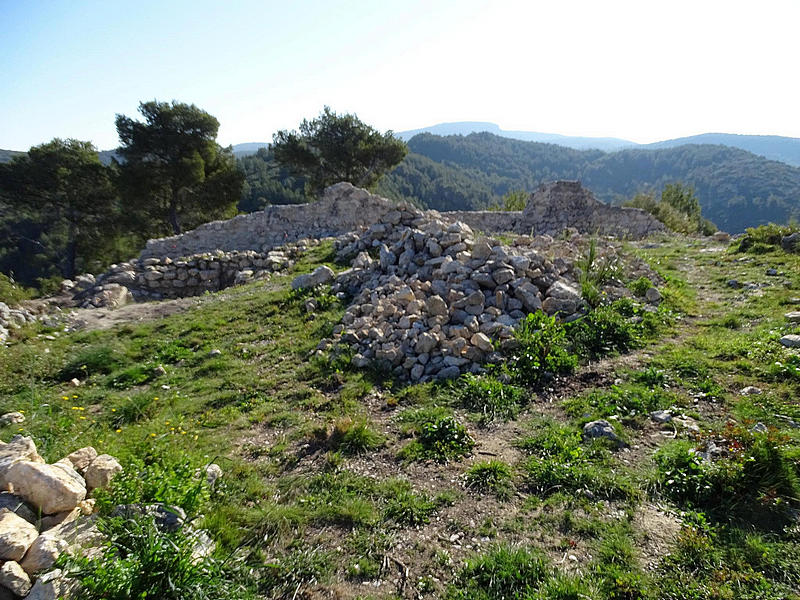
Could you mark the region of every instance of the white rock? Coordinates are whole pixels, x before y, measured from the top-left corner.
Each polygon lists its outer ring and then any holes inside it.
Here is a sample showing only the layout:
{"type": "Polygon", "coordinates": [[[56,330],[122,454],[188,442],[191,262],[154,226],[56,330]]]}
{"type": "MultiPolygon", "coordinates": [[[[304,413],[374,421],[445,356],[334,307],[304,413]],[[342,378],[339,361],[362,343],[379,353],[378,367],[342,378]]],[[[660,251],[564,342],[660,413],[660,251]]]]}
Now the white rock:
{"type": "Polygon", "coordinates": [[[481,350],[485,352],[489,352],[493,351],[493,345],[490,338],[486,335],[482,333],[475,333],[470,339],[471,344],[477,347],[481,350]]]}
{"type": "Polygon", "coordinates": [[[748,386],[740,390],[740,395],[748,396],[751,395],[758,395],[762,394],[762,390],[755,386],[748,386]]]}
{"type": "Polygon", "coordinates": [[[81,476],[73,477],[63,465],[50,465],[25,461],[14,463],[7,472],[6,479],[9,485],[13,486],[14,492],[36,506],[45,514],[52,514],[74,508],[86,495],[86,488],[78,482],[81,476]]]}
{"type": "Polygon", "coordinates": [[[39,535],[33,542],[21,563],[22,568],[30,575],[51,568],[56,559],[64,552],[77,553],[83,550],[97,545],[104,538],[96,526],[96,516],[90,517],[80,517],[74,521],[57,526],[39,535]]]}
{"type": "Polygon", "coordinates": [[[7,509],[0,509],[0,560],[20,561],[36,538],[39,534],[35,526],[7,509]]]}
{"type": "Polygon", "coordinates": [[[219,479],[223,476],[223,472],[220,466],[215,463],[212,463],[207,466],[205,470],[206,476],[206,480],[208,485],[213,488],[218,479],[219,479]]]}
{"type": "Polygon", "coordinates": [[[79,588],[78,583],[74,580],[68,579],[64,577],[60,569],[56,569],[41,576],[35,583],[25,600],[59,600],[62,598],[76,598],[79,588]]]}
{"type": "Polygon", "coordinates": [[[4,563],[0,569],[0,585],[13,592],[16,596],[24,597],[31,591],[31,582],[29,577],[26,572],[22,569],[18,562],[12,561],[4,563]]]}
{"type": "Polygon", "coordinates": [[[0,426],[6,426],[12,424],[17,424],[25,422],[25,416],[21,412],[15,411],[13,412],[6,413],[0,416],[0,426]]]}
{"type": "Polygon", "coordinates": [[[800,311],[790,311],[784,315],[784,318],[788,321],[792,323],[800,323],[800,311]]]}
{"type": "Polygon", "coordinates": [[[45,462],[38,453],[35,445],[30,437],[25,437],[17,435],[12,438],[7,444],[0,445],[0,489],[7,489],[8,482],[6,478],[8,471],[13,464],[22,461],[28,461],[41,463],[45,462]]]}
{"type": "Polygon", "coordinates": [[[89,465],[98,455],[97,450],[90,446],[76,450],[67,456],[66,459],[70,461],[76,471],[83,473],[89,465]]]}
{"type": "Polygon", "coordinates": [[[86,485],[90,491],[99,488],[104,488],[108,486],[115,475],[122,471],[122,467],[118,461],[113,457],[107,454],[102,454],[95,458],[86,470],[85,477],[86,485]]]}

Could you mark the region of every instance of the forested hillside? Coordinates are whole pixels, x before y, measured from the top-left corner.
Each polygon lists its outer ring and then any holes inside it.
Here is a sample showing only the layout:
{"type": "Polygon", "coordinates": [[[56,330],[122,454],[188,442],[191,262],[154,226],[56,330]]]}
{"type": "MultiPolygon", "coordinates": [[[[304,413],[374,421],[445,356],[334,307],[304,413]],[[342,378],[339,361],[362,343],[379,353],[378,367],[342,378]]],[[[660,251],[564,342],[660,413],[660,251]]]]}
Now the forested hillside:
{"type": "Polygon", "coordinates": [[[647,144],[645,148],[667,148],[690,144],[710,144],[723,145],[742,149],[767,158],[784,162],[794,166],[800,166],[800,139],[788,137],[771,135],[748,135],[717,133],[707,133],[698,135],[673,139],[647,144]]]}
{"type": "Polygon", "coordinates": [[[379,185],[379,192],[395,197],[417,199],[424,206],[443,210],[486,208],[510,190],[521,189],[531,191],[541,182],[559,179],[579,179],[605,202],[620,201],[641,192],[658,190],[668,183],[679,181],[695,187],[705,215],[722,228],[737,233],[747,227],[771,221],[784,222],[800,215],[800,169],[734,148],[708,145],[691,145],[658,150],[633,149],[610,153],[594,150],[576,150],[560,146],[508,139],[486,133],[464,136],[439,136],[420,134],[409,141],[410,154],[407,159],[386,176],[379,185]]]}

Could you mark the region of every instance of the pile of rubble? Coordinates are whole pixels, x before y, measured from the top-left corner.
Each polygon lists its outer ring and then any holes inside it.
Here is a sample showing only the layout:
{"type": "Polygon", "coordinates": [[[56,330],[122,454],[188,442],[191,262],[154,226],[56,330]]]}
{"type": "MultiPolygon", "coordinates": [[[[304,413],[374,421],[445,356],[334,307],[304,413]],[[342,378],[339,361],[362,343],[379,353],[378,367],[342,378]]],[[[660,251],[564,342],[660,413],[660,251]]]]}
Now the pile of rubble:
{"type": "MultiPolygon", "coordinates": [[[[574,243],[554,241],[551,236],[518,236],[510,246],[477,234],[463,222],[446,222],[436,213],[419,211],[403,205],[360,234],[349,234],[336,239],[339,258],[354,256],[351,267],[333,280],[332,291],[355,297],[335,331],[334,341],[349,344],[354,352],[353,364],[361,368],[374,363],[393,369],[395,375],[415,381],[455,377],[466,372],[480,372],[482,364],[498,360],[495,348],[513,344],[514,329],[527,314],[540,310],[570,322],[586,313],[587,308],[580,294],[579,271],[574,265],[579,251],[574,243]]],[[[629,275],[652,274],[643,262],[629,266],[629,275]]],[[[612,295],[623,295],[620,282],[607,290],[612,295]]],[[[607,255],[616,252],[611,244],[602,249],[607,255]]],[[[315,277],[316,284],[328,278],[315,277]]]]}
{"type": "Polygon", "coordinates": [[[4,343],[9,337],[10,329],[16,329],[28,324],[36,321],[36,316],[26,309],[21,307],[11,308],[3,302],[0,302],[0,344],[4,343]]]}
{"type": "Polygon", "coordinates": [[[40,599],[57,597],[66,590],[67,583],[52,575],[42,574],[51,570],[57,558],[64,552],[83,551],[97,545],[102,537],[95,524],[95,500],[86,498],[96,489],[107,487],[114,476],[123,469],[118,461],[110,455],[100,455],[91,447],[83,448],[52,464],[47,464],[38,452],[30,437],[15,436],[8,444],[0,443],[0,491],[0,525],[0,598],[12,597],[40,599]]]}

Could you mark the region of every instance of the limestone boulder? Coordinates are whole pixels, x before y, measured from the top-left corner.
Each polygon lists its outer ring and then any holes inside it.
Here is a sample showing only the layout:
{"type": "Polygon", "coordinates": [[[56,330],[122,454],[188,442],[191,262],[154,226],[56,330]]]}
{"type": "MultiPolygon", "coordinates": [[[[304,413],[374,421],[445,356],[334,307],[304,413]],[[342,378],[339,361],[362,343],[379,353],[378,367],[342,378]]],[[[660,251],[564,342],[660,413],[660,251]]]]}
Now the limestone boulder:
{"type": "Polygon", "coordinates": [[[6,509],[0,510],[0,560],[20,561],[28,549],[38,536],[38,532],[35,526],[16,514],[6,509]]]}
{"type": "Polygon", "coordinates": [[[13,486],[14,492],[41,510],[43,514],[52,514],[72,509],[86,497],[86,488],[80,480],[80,476],[73,471],[74,475],[62,464],[56,465],[51,465],[26,461],[20,461],[12,465],[7,472],[6,479],[9,486],[13,486]]]}
{"type": "Polygon", "coordinates": [[[9,561],[0,566],[0,585],[6,588],[19,597],[25,597],[30,591],[32,586],[31,581],[28,575],[16,561],[9,561]]]}
{"type": "Polygon", "coordinates": [[[56,569],[41,576],[34,584],[25,600],[56,600],[76,598],[80,598],[80,586],[76,581],[65,577],[60,569],[56,569]]]}
{"type": "Polygon", "coordinates": [[[312,273],[300,275],[293,280],[291,286],[293,290],[305,289],[309,289],[329,283],[334,280],[334,272],[328,267],[324,265],[316,268],[312,273]]]}
{"type": "Polygon", "coordinates": [[[103,536],[97,528],[96,523],[96,515],[88,517],[82,516],[72,521],[57,526],[39,535],[33,542],[20,564],[24,571],[30,575],[50,569],[61,554],[65,552],[77,553],[96,546],[103,540],[103,536]]]}
{"type": "Polygon", "coordinates": [[[74,469],[80,473],[84,473],[87,468],[98,455],[97,451],[93,447],[89,446],[76,450],[65,458],[71,462],[74,469]]]}
{"type": "Polygon", "coordinates": [[[16,463],[22,461],[27,461],[39,463],[44,463],[44,459],[38,454],[35,444],[31,438],[16,435],[6,444],[0,445],[0,489],[7,489],[8,483],[6,477],[9,469],[16,463]]]}
{"type": "Polygon", "coordinates": [[[121,464],[113,457],[107,454],[103,454],[96,457],[91,463],[86,470],[85,475],[86,486],[91,490],[108,487],[111,481],[115,475],[123,470],[121,464]]]}
{"type": "Polygon", "coordinates": [[[0,426],[7,426],[7,425],[23,423],[25,421],[25,417],[23,413],[16,411],[11,412],[0,415],[0,426]]]}

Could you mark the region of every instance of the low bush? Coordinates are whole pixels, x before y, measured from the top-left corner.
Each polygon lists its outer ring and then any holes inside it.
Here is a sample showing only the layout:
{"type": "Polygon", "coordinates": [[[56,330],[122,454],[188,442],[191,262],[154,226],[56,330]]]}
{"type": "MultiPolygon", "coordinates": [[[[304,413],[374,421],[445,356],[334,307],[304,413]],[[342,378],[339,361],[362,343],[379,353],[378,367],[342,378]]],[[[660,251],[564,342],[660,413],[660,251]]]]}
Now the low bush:
{"type": "Polygon", "coordinates": [[[153,519],[131,520],[115,518],[98,522],[98,526],[107,538],[100,554],[92,558],[64,554],[57,563],[69,577],[78,580],[82,586],[80,598],[87,600],[119,600],[153,598],[168,600],[206,600],[210,598],[252,598],[244,586],[235,583],[221,563],[211,558],[198,558],[192,555],[198,539],[182,530],[170,533],[159,530],[153,519]]]}
{"type": "Polygon", "coordinates": [[[205,475],[199,465],[193,465],[188,461],[170,459],[162,456],[156,456],[145,459],[132,459],[124,465],[124,470],[115,476],[110,487],[104,490],[97,490],[97,500],[101,513],[108,513],[117,505],[125,504],[158,502],[182,508],[190,517],[198,514],[208,500],[210,492],[205,475]]]}
{"type": "Polygon", "coordinates": [[[418,460],[431,459],[443,462],[469,454],[476,443],[468,432],[466,428],[451,416],[445,416],[437,419],[421,423],[417,429],[417,438],[400,451],[400,457],[409,460],[418,460]]]}
{"type": "Polygon", "coordinates": [[[781,225],[770,223],[768,224],[747,228],[744,236],[740,239],[736,248],[737,252],[744,252],[760,254],[772,251],[781,248],[781,241],[783,237],[787,236],[800,231],[800,227],[796,225],[781,225]]]}
{"type": "Polygon", "coordinates": [[[365,419],[356,420],[345,418],[336,422],[328,441],[332,450],[341,452],[346,455],[359,455],[378,448],[383,445],[385,438],[373,429],[365,419]]]}
{"type": "Polygon", "coordinates": [[[613,305],[598,307],[584,317],[566,325],[566,334],[572,345],[573,351],[582,356],[590,358],[615,352],[623,353],[639,346],[637,335],[636,326],[632,323],[613,305]]]}
{"type": "Polygon", "coordinates": [[[481,413],[480,422],[487,423],[500,419],[507,420],[515,417],[522,402],[524,395],[523,390],[513,385],[503,383],[493,376],[466,374],[457,380],[453,385],[455,397],[461,406],[471,411],[481,413]]]}
{"type": "Polygon", "coordinates": [[[553,317],[540,311],[527,315],[514,334],[519,345],[508,358],[508,368],[514,380],[523,385],[538,387],[548,378],[554,375],[572,372],[577,364],[577,357],[569,352],[567,334],[564,326],[553,317]]]}
{"type": "Polygon", "coordinates": [[[642,297],[646,295],[647,290],[653,287],[653,283],[648,277],[643,276],[638,279],[631,282],[628,286],[632,293],[637,296],[642,297]]]}
{"type": "Polygon", "coordinates": [[[465,478],[467,487],[477,491],[491,493],[501,499],[505,499],[511,496],[513,491],[512,478],[513,473],[511,468],[507,463],[496,460],[475,463],[467,470],[465,478]]]}
{"type": "Polygon", "coordinates": [[[123,365],[123,359],[113,346],[100,344],[86,348],[77,353],[61,370],[57,376],[60,381],[67,381],[73,378],[82,378],[99,374],[105,375],[114,371],[123,365]]]}
{"type": "Polygon", "coordinates": [[[658,480],[664,494],[676,501],[691,507],[703,509],[727,518],[734,512],[750,510],[756,507],[765,511],[781,511],[800,502],[800,479],[795,461],[789,456],[779,440],[772,439],[769,434],[753,434],[743,429],[731,427],[723,434],[726,446],[721,454],[711,456],[700,454],[691,442],[677,441],[663,447],[656,453],[655,458],[658,469],[658,480]]]}
{"type": "Polygon", "coordinates": [[[448,600],[508,600],[512,599],[532,600],[542,585],[551,578],[551,570],[544,555],[538,550],[532,548],[501,545],[492,548],[484,554],[469,560],[459,573],[447,596],[448,600]]]}

